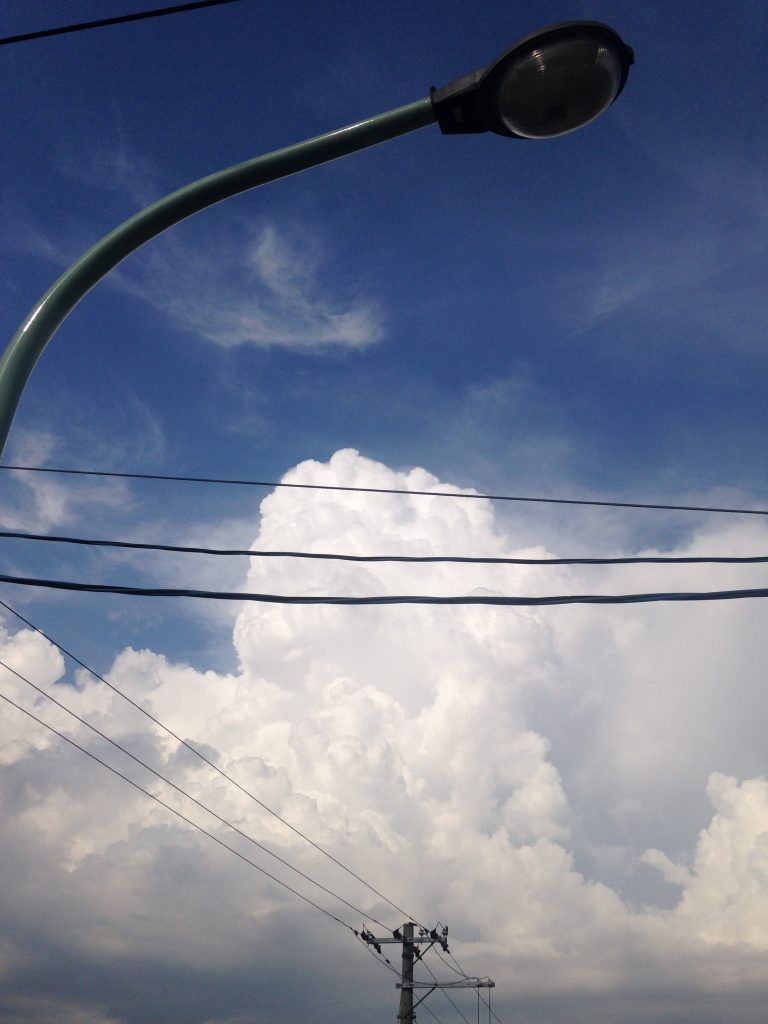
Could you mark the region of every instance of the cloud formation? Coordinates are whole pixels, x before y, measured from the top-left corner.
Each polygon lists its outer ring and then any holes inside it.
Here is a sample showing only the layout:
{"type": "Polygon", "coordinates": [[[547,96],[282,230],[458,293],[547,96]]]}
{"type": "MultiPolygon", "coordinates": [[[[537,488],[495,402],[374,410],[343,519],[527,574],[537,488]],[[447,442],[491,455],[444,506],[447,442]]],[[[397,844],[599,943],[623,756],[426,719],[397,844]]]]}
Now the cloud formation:
{"type": "MultiPolygon", "coordinates": [[[[34,472],[10,471],[3,474],[5,487],[0,505],[0,527],[11,530],[44,531],[79,522],[84,513],[93,516],[97,510],[131,509],[132,501],[125,483],[120,480],[92,478],[81,478],[74,482],[69,478],[34,472]]],[[[60,449],[57,439],[45,431],[25,431],[14,437],[9,464],[34,466],[45,466],[60,449]]]]}
{"type": "MultiPolygon", "coordinates": [[[[756,603],[707,608],[523,609],[406,607],[370,608],[243,606],[232,634],[239,665],[230,675],[175,663],[158,651],[126,649],[117,654],[108,678],[184,737],[191,738],[264,801],[422,921],[450,923],[454,951],[468,970],[497,978],[496,1006],[512,1015],[517,1000],[556,996],[670,998],[672,993],[757,994],[742,1016],[756,1021],[768,981],[768,780],[763,776],[764,740],[736,708],[748,701],[751,715],[764,722],[765,698],[755,692],[752,661],[762,636],[756,603]]],[[[270,995],[278,971],[290,968],[300,1005],[314,1001],[317,1021],[334,1019],[333,1001],[318,1000],[330,974],[340,989],[354,956],[332,924],[171,817],[5,706],[0,707],[4,862],[2,959],[8,991],[16,997],[30,964],[39,970],[64,947],[77,970],[98,978],[89,998],[94,1020],[148,1021],[126,996],[126,965],[188,979],[198,972],[226,979],[230,992],[217,1013],[203,1005],[186,1020],[288,1020],[270,995]],[[236,1003],[246,986],[250,1015],[236,1003]],[[263,964],[259,981],[251,978],[254,959],[263,964]],[[278,957],[269,935],[284,935],[278,957]]],[[[489,501],[282,489],[264,499],[254,547],[363,553],[520,555],[512,519],[501,532],[489,501]]],[[[49,686],[67,703],[247,832],[389,926],[402,923],[398,914],[208,770],[85,672],[65,677],[61,657],[37,636],[6,624],[0,657],[42,685],[49,686]]],[[[252,558],[244,586],[247,590],[312,594],[517,592],[640,589],[643,571],[586,568],[324,563],[252,558]]],[[[304,462],[285,476],[287,482],[451,490],[423,469],[400,472],[345,449],[325,463],[304,462]]],[[[691,538],[686,550],[740,551],[764,543],[765,527],[740,524],[691,538]]],[[[28,1019],[43,1022],[52,999],[76,1020],[86,997],[75,983],[52,983],[28,1019]]],[[[358,919],[238,838],[237,847],[358,928],[358,919]]],[[[69,732],[74,727],[4,672],[1,690],[69,732]]],[[[91,737],[87,744],[155,792],[164,788],[91,737]]],[[[183,812],[224,838],[227,831],[193,806],[183,812]]],[[[572,997],[557,1008],[562,1021],[582,1021],[572,997]]],[[[386,980],[374,973],[372,984],[389,1006],[386,980]]],[[[179,1012],[181,995],[169,994],[165,1012],[179,1012]]],[[[673,569],[665,584],[683,580],[685,569],[673,569]]]]}
{"type": "Polygon", "coordinates": [[[268,223],[248,239],[221,240],[214,246],[205,243],[185,244],[170,236],[158,241],[131,267],[117,272],[119,286],[144,300],[165,315],[170,315],[179,327],[225,348],[245,344],[317,350],[329,345],[360,349],[376,342],[382,335],[381,315],[375,303],[363,297],[347,301],[334,299],[321,281],[319,241],[303,228],[300,236],[268,223]]]}
{"type": "MultiPolygon", "coordinates": [[[[155,240],[108,276],[110,283],[142,301],[173,322],[177,328],[225,348],[248,345],[318,351],[329,346],[363,350],[381,339],[384,332],[382,310],[375,300],[344,287],[344,297],[323,272],[322,244],[307,225],[291,228],[267,222],[255,231],[220,231],[214,241],[202,239],[193,232],[179,239],[179,228],[155,240]]],[[[65,268],[81,253],[44,235],[37,227],[17,218],[13,246],[65,268]]],[[[82,253],[94,240],[83,235],[79,246],[82,253]]]]}
{"type": "MultiPolygon", "coordinates": [[[[281,224],[267,220],[247,228],[230,217],[221,225],[209,225],[203,234],[186,223],[154,239],[108,276],[110,282],[174,321],[177,328],[226,348],[241,345],[292,348],[317,351],[328,346],[360,350],[379,341],[383,335],[383,317],[379,303],[346,282],[342,289],[328,277],[328,255],[317,232],[305,223],[281,224]]],[[[90,205],[94,195],[116,193],[127,199],[124,218],[158,200],[165,192],[156,169],[145,157],[124,145],[83,160],[64,159],[61,171],[87,189],[90,205]]],[[[51,237],[27,216],[11,208],[6,212],[13,226],[3,243],[13,250],[35,255],[64,270],[97,240],[82,221],[72,218],[65,237],[51,237]]]]}

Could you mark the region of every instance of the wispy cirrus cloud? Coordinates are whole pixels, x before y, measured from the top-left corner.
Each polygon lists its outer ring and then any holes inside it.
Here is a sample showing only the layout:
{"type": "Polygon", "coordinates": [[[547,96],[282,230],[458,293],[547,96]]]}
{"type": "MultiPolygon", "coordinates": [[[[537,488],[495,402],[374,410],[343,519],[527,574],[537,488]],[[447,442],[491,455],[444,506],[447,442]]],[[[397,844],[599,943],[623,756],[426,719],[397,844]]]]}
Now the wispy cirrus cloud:
{"type": "Polygon", "coordinates": [[[654,320],[674,329],[678,336],[689,334],[718,338],[724,349],[764,352],[768,307],[761,268],[765,262],[766,179],[764,172],[731,164],[718,175],[704,169],[678,171],[687,189],[676,206],[665,205],[643,210],[642,219],[633,216],[622,226],[621,243],[607,247],[606,258],[591,269],[591,284],[584,288],[584,314],[587,324],[607,322],[618,316],[654,320]],[[726,189],[714,195],[713,179],[727,183],[726,189]]]}
{"type": "Polygon", "coordinates": [[[171,237],[161,240],[137,265],[122,269],[116,278],[120,287],[139,297],[169,317],[180,327],[225,348],[246,344],[262,347],[283,347],[315,350],[330,345],[359,349],[379,341],[383,332],[381,311],[376,303],[362,296],[342,301],[330,296],[331,288],[321,283],[321,242],[304,229],[291,231],[269,222],[256,232],[217,243],[200,243],[192,249],[171,237]]]}
{"type": "MultiPolygon", "coordinates": [[[[130,509],[133,503],[127,482],[122,480],[91,478],[72,478],[19,471],[11,471],[3,475],[3,499],[0,503],[0,523],[5,529],[17,530],[44,531],[64,526],[73,526],[86,516],[92,521],[97,511],[104,510],[130,509]]],[[[14,436],[9,464],[35,466],[43,466],[56,461],[61,452],[61,446],[54,436],[44,431],[27,431],[14,436]]]]}
{"type": "MultiPolygon", "coordinates": [[[[274,220],[246,228],[229,216],[216,227],[207,226],[205,234],[188,225],[171,230],[151,242],[109,275],[109,282],[160,312],[177,328],[226,348],[242,345],[317,350],[327,347],[362,349],[378,341],[383,335],[383,314],[378,302],[346,282],[340,287],[329,270],[330,258],[319,232],[303,224],[281,224],[274,220]]],[[[106,198],[121,195],[130,202],[121,206],[117,221],[160,197],[166,189],[146,159],[122,149],[81,166],[66,165],[63,172],[93,193],[94,189],[106,198]]],[[[14,229],[6,235],[4,245],[48,261],[63,269],[95,242],[95,234],[83,228],[82,218],[63,219],[61,238],[48,235],[30,217],[18,211],[6,211],[14,229]]]]}

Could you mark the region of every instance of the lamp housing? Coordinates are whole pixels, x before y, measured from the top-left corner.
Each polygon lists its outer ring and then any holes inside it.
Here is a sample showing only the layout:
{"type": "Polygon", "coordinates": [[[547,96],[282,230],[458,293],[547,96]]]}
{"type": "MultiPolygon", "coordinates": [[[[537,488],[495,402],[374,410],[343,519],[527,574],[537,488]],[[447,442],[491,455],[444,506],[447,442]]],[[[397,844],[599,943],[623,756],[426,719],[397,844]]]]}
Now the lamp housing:
{"type": "Polygon", "coordinates": [[[576,130],[591,122],[615,101],[625,85],[634,54],[613,29],[599,22],[573,21],[554,25],[526,36],[485,68],[468,74],[439,89],[433,87],[430,94],[436,118],[444,134],[491,132],[514,138],[553,138],[576,130]]]}

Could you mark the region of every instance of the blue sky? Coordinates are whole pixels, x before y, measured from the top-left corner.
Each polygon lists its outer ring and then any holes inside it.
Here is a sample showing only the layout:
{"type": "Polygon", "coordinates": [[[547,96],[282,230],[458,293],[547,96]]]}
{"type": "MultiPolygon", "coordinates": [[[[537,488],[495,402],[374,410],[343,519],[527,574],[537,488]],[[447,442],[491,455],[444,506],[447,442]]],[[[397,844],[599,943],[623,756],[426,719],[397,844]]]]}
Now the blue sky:
{"type": "MultiPolygon", "coordinates": [[[[141,206],[209,172],[411,101],[479,66],[535,27],[573,18],[608,22],[635,48],[636,63],[618,103],[586,130],[541,144],[486,135],[445,137],[434,127],[225,202],[147,244],[81,302],[43,355],[24,396],[3,461],[112,471],[306,481],[689,504],[768,507],[764,466],[766,363],[764,49],[768,16],[762,4],[628,2],[416,5],[242,3],[0,48],[4,74],[0,272],[2,334],[9,339],[33,302],[74,258],[141,206]]],[[[759,603],[690,608],[465,612],[283,610],[43,593],[5,585],[0,597],[242,771],[263,774],[271,800],[375,882],[447,920],[472,972],[494,975],[501,1019],[629,1022],[758,1020],[766,995],[765,841],[768,829],[759,603]],[[440,780],[431,759],[452,744],[457,753],[440,780]],[[405,853],[424,870],[398,867],[405,853]]],[[[220,857],[104,780],[5,710],[1,716],[11,857],[27,880],[5,909],[6,1006],[0,1020],[254,1024],[312,1010],[319,1024],[342,1012],[380,1016],[395,1007],[388,977],[371,963],[363,1001],[348,986],[368,969],[368,957],[220,857]],[[218,956],[188,936],[197,914],[210,921],[218,956]],[[287,1016],[273,1000],[277,977],[291,977],[287,1016]],[[61,884],[51,922],[40,894],[61,884]],[[280,928],[282,962],[264,936],[280,928]],[[166,878],[165,843],[180,867],[166,878]],[[219,912],[191,892],[217,893],[219,912]],[[263,958],[263,983],[248,964],[263,958]]],[[[445,554],[764,554],[765,526],[759,519],[533,506],[347,497],[265,490],[3,474],[0,507],[2,528],[179,543],[445,554]]],[[[106,582],[303,592],[585,592],[762,586],[759,568],[531,572],[363,570],[96,553],[3,540],[2,572],[106,582]]],[[[8,616],[3,642],[39,680],[76,694],[81,710],[175,764],[166,742],[144,733],[8,616]]],[[[142,9],[122,0],[4,0],[0,36],[142,9]]],[[[319,874],[309,856],[254,818],[259,835],[319,874]]],[[[179,761],[178,770],[213,801],[219,791],[179,761]]]]}

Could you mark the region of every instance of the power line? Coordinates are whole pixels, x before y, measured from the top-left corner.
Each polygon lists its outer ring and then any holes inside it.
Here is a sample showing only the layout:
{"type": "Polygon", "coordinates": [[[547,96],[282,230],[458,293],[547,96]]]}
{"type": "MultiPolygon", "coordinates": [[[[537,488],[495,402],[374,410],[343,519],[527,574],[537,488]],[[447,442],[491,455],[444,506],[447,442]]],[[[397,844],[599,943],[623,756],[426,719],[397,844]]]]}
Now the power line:
{"type": "MultiPolygon", "coordinates": [[[[124,774],[75,741],[11,699],[4,694],[0,692],[0,698],[8,704],[47,729],[55,735],[105,768],[140,792],[149,797],[161,806],[175,815],[181,820],[199,831],[225,849],[232,853],[245,863],[254,868],[262,874],[305,902],[310,906],[322,913],[327,917],[349,931],[360,941],[360,933],[350,925],[294,888],[272,874],[207,830],[148,790],[144,788],[124,774]]],[[[160,778],[164,778],[153,769],[143,763],[113,741],[93,727],[87,722],[65,707],[34,684],[30,683],[32,687],[42,693],[63,709],[104,738],[127,754],[140,764],[147,768],[160,778]]],[[[383,966],[399,977],[397,972],[385,958],[381,961],[383,966]]],[[[14,670],[0,661],[0,664],[26,682],[30,682],[14,670]]],[[[440,1019],[430,1011],[430,1015],[441,1024],[440,1019]]],[[[173,788],[178,789],[173,783],[169,783],[173,788]]],[[[367,943],[363,944],[368,948],[367,943]]]]}
{"type": "Polygon", "coordinates": [[[381,899],[396,911],[406,917],[413,917],[329,852],[292,824],[243,786],[189,742],[183,739],[175,732],[116,686],[101,675],[7,603],[0,599],[0,605],[22,622],[40,635],[65,655],[123,699],[224,779],[294,833],[381,899]]]}
{"type": "Polygon", "coordinates": [[[387,958],[382,953],[380,954],[375,953],[368,943],[361,938],[359,934],[355,933],[358,941],[379,964],[399,978],[400,974],[387,958]]]}
{"type": "MultiPolygon", "coordinates": [[[[466,1024],[470,1024],[466,1017],[453,1000],[445,988],[440,988],[440,990],[451,1005],[466,1024]]],[[[421,962],[434,981],[437,981],[437,978],[427,963],[422,958],[421,962]]]]}
{"type": "Polygon", "coordinates": [[[453,956],[449,953],[457,966],[454,966],[443,957],[438,949],[435,949],[434,951],[443,964],[456,974],[465,979],[465,980],[469,980],[470,976],[461,969],[459,968],[458,963],[453,956]]]}
{"type": "Polygon", "coordinates": [[[354,933],[354,928],[333,914],[263,868],[213,834],[149,791],[70,738],[0,692],[0,698],[68,743],[145,795],[150,798],[236,856],[328,917],[354,933]]]}
{"type": "MultiPolygon", "coordinates": [[[[327,910],[270,873],[186,816],[75,741],[0,692],[0,698],[86,755],[199,831],[284,888],[350,931],[361,944],[373,955],[368,943],[363,942],[357,930],[327,910]]],[[[0,659],[0,666],[14,675],[86,727],[178,792],[237,833],[323,891],[346,905],[364,918],[371,920],[388,930],[386,925],[364,912],[322,885],[268,849],[212,810],[80,716],[0,659]]],[[[399,977],[399,973],[382,953],[377,959],[387,970],[399,977]]],[[[466,1023],[466,1019],[447,994],[448,999],[466,1023]]],[[[431,1013],[434,1019],[440,1024],[440,1018],[431,1013]]]]}
{"type": "MultiPolygon", "coordinates": [[[[162,781],[241,836],[320,889],[328,895],[338,900],[365,918],[374,921],[387,931],[387,926],[319,883],[264,846],[171,781],[162,774],[63,704],[47,692],[0,659],[0,666],[13,674],[80,723],[162,781]]],[[[314,843],[237,783],[201,754],[187,742],[182,740],[166,726],[114,686],[5,602],[0,599],[0,604],[15,616],[58,648],[62,653],[71,658],[78,664],[143,713],[205,762],[285,824],[304,838],[313,846],[328,856],[336,863],[396,909],[403,911],[344,865],[314,843]]],[[[214,840],[274,880],[353,932],[356,938],[362,942],[359,932],[269,873],[239,853],[148,791],[144,789],[68,737],[30,713],[10,699],[0,694],[4,700],[47,728],[58,736],[77,748],[141,791],[214,840]]],[[[381,962],[384,967],[399,977],[398,972],[382,953],[381,962]]],[[[451,1003],[463,1019],[467,1020],[449,997],[451,1003]]],[[[426,963],[425,966],[434,979],[434,975],[426,963]]],[[[373,954],[367,943],[361,943],[373,954]]],[[[462,972],[458,972],[464,978],[470,977],[462,972]]],[[[438,1017],[430,1011],[430,1015],[439,1021],[438,1017]]]]}
{"type": "Polygon", "coordinates": [[[607,565],[630,564],[755,564],[768,562],[768,556],[645,556],[536,558],[461,556],[363,555],[285,550],[230,549],[105,539],[98,539],[0,530],[0,538],[98,547],[218,556],[242,556],[266,558],[284,558],[345,561],[361,563],[439,563],[537,565],[607,565]]]}
{"type": "MultiPolygon", "coordinates": [[[[454,954],[448,951],[448,956],[456,963],[456,968],[451,967],[440,955],[439,951],[436,951],[439,957],[447,966],[466,979],[470,977],[461,966],[454,954]]],[[[497,1022],[497,1024],[504,1024],[490,1005],[490,990],[487,1000],[482,991],[478,989],[478,996],[483,1002],[487,1008],[490,1014],[497,1022]]]]}
{"type": "Polygon", "coordinates": [[[161,773],[104,733],[12,667],[0,659],[0,666],[10,672],[37,692],[127,756],[136,763],[151,773],[182,796],[188,799],[204,811],[289,869],[328,895],[336,899],[364,918],[369,917],[386,930],[387,926],[323,885],[259,842],[180,787],[161,773]]]}
{"type": "Polygon", "coordinates": [[[486,1006],[488,1010],[490,1015],[496,1020],[497,1024],[504,1024],[493,1009],[490,1004],[490,994],[487,999],[478,989],[479,998],[483,1001],[486,1006]]]}
{"type": "Polygon", "coordinates": [[[178,482],[202,484],[316,490],[379,494],[390,494],[475,500],[480,499],[499,501],[638,509],[768,516],[768,509],[750,509],[726,507],[594,500],[494,494],[460,493],[452,491],[418,490],[295,483],[241,479],[85,470],[65,468],[10,465],[0,465],[0,470],[8,470],[69,475],[112,478],[178,482]]]}
{"type": "Polygon", "coordinates": [[[186,12],[192,10],[239,2],[239,0],[194,0],[196,1],[146,11],[42,30],[1,38],[0,45],[5,45],[109,26],[186,12]]]}
{"type": "Polygon", "coordinates": [[[768,597],[768,588],[739,589],[705,592],[660,592],[608,595],[507,596],[486,593],[458,596],[404,595],[341,596],[323,595],[282,595],[263,593],[200,590],[185,588],[160,588],[138,587],[0,575],[0,583],[68,591],[147,597],[185,598],[292,605],[380,606],[408,604],[431,605],[477,605],[519,607],[533,607],[587,604],[606,605],[669,602],[702,602],[764,598],[768,597]]]}
{"type": "Polygon", "coordinates": [[[440,1019],[429,1007],[426,1003],[422,1003],[422,1007],[426,1012],[430,1014],[430,1016],[440,1024],[440,1019]]]}
{"type": "MultiPolygon", "coordinates": [[[[452,971],[465,980],[472,980],[472,978],[461,966],[454,954],[447,950],[447,954],[456,966],[455,967],[442,956],[440,950],[435,947],[434,951],[442,963],[452,971]]],[[[478,998],[482,1000],[489,1012],[499,1024],[504,1024],[491,1007],[490,1002],[490,990],[488,1000],[482,993],[482,989],[477,989],[478,998]]]]}

